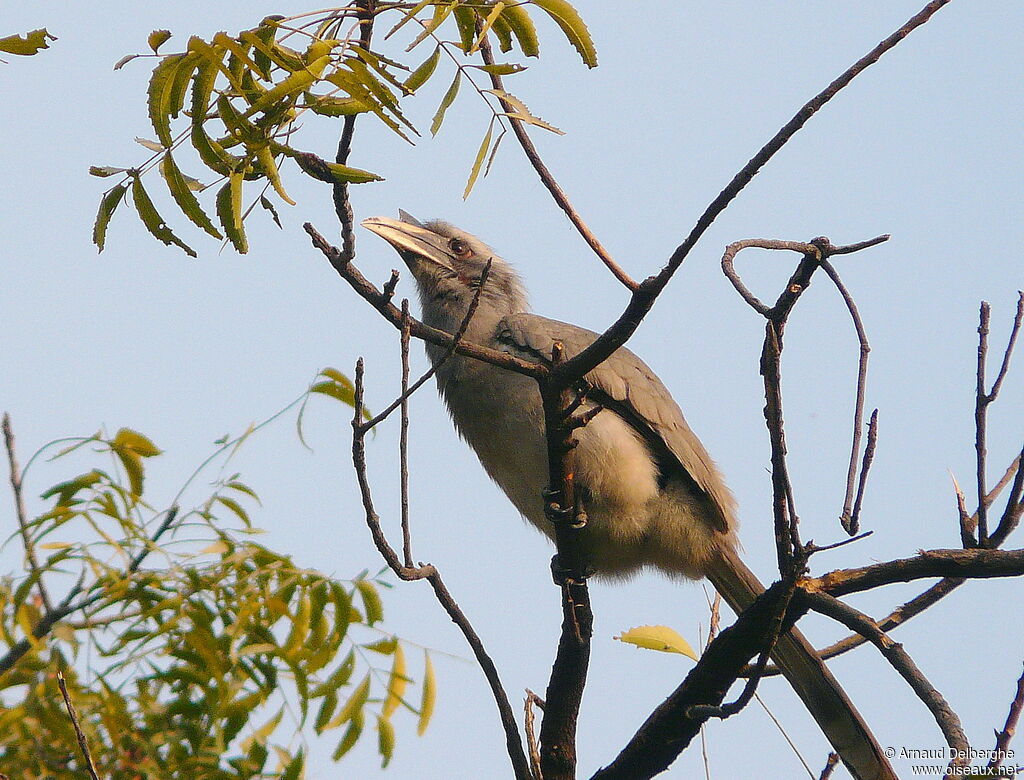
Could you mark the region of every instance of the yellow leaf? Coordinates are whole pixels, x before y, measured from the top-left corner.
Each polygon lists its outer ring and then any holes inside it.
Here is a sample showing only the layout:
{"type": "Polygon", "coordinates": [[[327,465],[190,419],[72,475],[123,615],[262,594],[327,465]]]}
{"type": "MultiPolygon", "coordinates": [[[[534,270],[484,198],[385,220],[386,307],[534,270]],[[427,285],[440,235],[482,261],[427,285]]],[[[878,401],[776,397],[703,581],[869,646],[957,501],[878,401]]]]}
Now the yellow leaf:
{"type": "Polygon", "coordinates": [[[229,546],[224,540],[219,540],[200,550],[200,554],[220,554],[228,551],[229,546]]]}
{"type": "Polygon", "coordinates": [[[399,705],[408,682],[404,653],[401,644],[396,644],[392,669],[388,685],[388,692],[382,708],[381,717],[385,720],[389,719],[399,705]]]}
{"type": "Polygon", "coordinates": [[[425,732],[434,710],[436,699],[436,678],[433,665],[429,654],[425,653],[425,661],[424,676],[422,686],[422,695],[417,730],[418,735],[422,736],[425,732]]]}
{"type": "Polygon", "coordinates": [[[689,643],[675,630],[666,626],[641,626],[629,630],[614,638],[618,640],[644,648],[663,652],[683,654],[697,661],[698,657],[689,643]]]}

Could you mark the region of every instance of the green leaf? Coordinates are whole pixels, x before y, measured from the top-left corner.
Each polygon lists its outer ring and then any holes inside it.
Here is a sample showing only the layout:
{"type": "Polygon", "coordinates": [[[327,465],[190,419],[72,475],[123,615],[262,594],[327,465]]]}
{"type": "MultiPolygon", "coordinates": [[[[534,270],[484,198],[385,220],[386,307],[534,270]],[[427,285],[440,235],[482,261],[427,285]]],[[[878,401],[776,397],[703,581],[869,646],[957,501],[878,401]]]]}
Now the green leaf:
{"type": "Polygon", "coordinates": [[[81,490],[92,486],[103,480],[106,475],[101,471],[95,469],[70,480],[55,485],[43,492],[40,497],[44,500],[59,495],[57,503],[61,505],[67,505],[71,498],[81,490]]]}
{"type": "Polygon", "coordinates": [[[469,67],[483,71],[490,74],[502,76],[515,74],[526,70],[526,67],[517,63],[497,63],[493,65],[470,65],[469,67]]]}
{"type": "Polygon", "coordinates": [[[477,16],[474,10],[456,3],[453,11],[458,29],[460,40],[460,46],[463,52],[468,54],[471,50],[475,39],[475,28],[477,16]]]}
{"type": "Polygon", "coordinates": [[[404,88],[410,92],[414,92],[427,81],[434,72],[438,63],[441,51],[439,45],[428,58],[416,68],[404,82],[404,88]]]}
{"type": "Polygon", "coordinates": [[[269,146],[261,146],[257,152],[257,158],[263,169],[265,174],[270,181],[275,191],[281,199],[290,205],[295,205],[295,201],[290,198],[284,189],[276,162],[269,146]]]}
{"type": "Polygon", "coordinates": [[[361,720],[362,710],[367,701],[370,690],[370,677],[368,673],[334,718],[325,726],[324,731],[336,728],[346,722],[357,718],[361,720]]]}
{"type": "Polygon", "coordinates": [[[366,102],[357,98],[349,97],[321,96],[306,92],[305,97],[306,106],[316,114],[331,117],[345,116],[367,112],[372,109],[366,102]]]}
{"type": "Polygon", "coordinates": [[[383,608],[380,596],[374,584],[367,580],[363,579],[358,579],[354,584],[362,597],[366,612],[366,623],[371,626],[375,623],[383,619],[383,608]]]}
{"type": "Polygon", "coordinates": [[[395,24],[384,37],[385,41],[393,35],[407,23],[423,10],[428,5],[434,0],[421,0],[409,10],[398,23],[395,24]]]}
{"type": "Polygon", "coordinates": [[[474,162],[464,191],[463,198],[467,199],[473,188],[480,172],[488,150],[490,147],[493,129],[493,117],[492,121],[489,125],[474,162]]]}
{"type": "Polygon", "coordinates": [[[272,148],[293,158],[304,172],[316,179],[330,183],[350,183],[355,184],[376,181],[382,181],[383,177],[368,171],[326,161],[314,154],[296,151],[273,143],[272,148]]]}
{"type": "Polygon", "coordinates": [[[192,222],[215,238],[222,240],[223,236],[217,229],[208,216],[202,209],[190,186],[188,181],[178,168],[169,150],[161,161],[160,170],[171,194],[177,204],[182,211],[192,222]]]}
{"type": "Polygon", "coordinates": [[[500,15],[495,21],[492,28],[495,35],[497,37],[500,51],[504,53],[511,51],[512,47],[512,33],[511,28],[505,15],[500,15]]]}
{"type": "Polygon", "coordinates": [[[364,721],[361,709],[351,720],[347,729],[332,756],[333,761],[339,761],[356,743],[361,735],[364,725],[364,721]]]}
{"type": "Polygon", "coordinates": [[[458,69],[454,79],[443,97],[438,109],[433,118],[431,125],[431,136],[436,135],[439,130],[444,120],[445,114],[455,99],[458,93],[461,81],[462,72],[458,69]]]}
{"type": "Polygon", "coordinates": [[[270,212],[273,219],[279,228],[283,229],[282,223],[275,207],[271,201],[263,195],[261,195],[259,201],[261,207],[270,212]]]}
{"type": "Polygon", "coordinates": [[[247,239],[243,228],[241,203],[243,178],[243,174],[234,172],[229,175],[229,179],[218,192],[216,199],[216,210],[225,233],[232,244],[239,253],[244,254],[248,251],[247,239]]]}
{"type": "Polygon", "coordinates": [[[157,53],[160,46],[173,36],[170,31],[165,29],[161,29],[159,30],[155,30],[147,37],[148,44],[153,52],[157,53]]]}
{"type": "Polygon", "coordinates": [[[208,107],[218,72],[218,62],[203,59],[199,64],[192,82],[192,98],[191,102],[192,120],[191,140],[203,163],[222,176],[232,174],[239,160],[226,152],[218,143],[210,138],[204,128],[208,107]]]}
{"type": "Polygon", "coordinates": [[[417,735],[422,736],[425,732],[434,711],[436,700],[436,674],[429,653],[424,651],[425,660],[421,702],[417,727],[417,735]]]}
{"type": "Polygon", "coordinates": [[[108,225],[113,213],[122,200],[128,188],[125,184],[118,184],[104,195],[101,202],[93,230],[93,241],[101,253],[105,244],[105,238],[108,225]]]}
{"type": "Polygon", "coordinates": [[[217,496],[216,501],[221,504],[234,514],[247,526],[251,525],[250,518],[242,506],[235,500],[226,496],[217,496]]]}
{"type": "Polygon", "coordinates": [[[378,720],[378,749],[382,759],[382,768],[387,767],[393,755],[395,744],[395,735],[394,726],[386,719],[381,716],[378,720]]]}
{"type": "Polygon", "coordinates": [[[533,4],[547,13],[561,28],[568,39],[577,50],[585,64],[591,69],[598,65],[596,49],[588,29],[576,9],[566,0],[532,0],[533,4]]]}
{"type": "Polygon", "coordinates": [[[260,111],[264,111],[285,98],[294,99],[318,80],[330,61],[330,56],[325,55],[301,69],[295,71],[262,95],[246,112],[244,116],[247,118],[260,111]]]}
{"type": "MultiPolygon", "coordinates": [[[[526,56],[539,57],[539,44],[535,26],[524,5],[513,4],[505,8],[500,19],[507,23],[518,43],[521,50],[526,56]]],[[[504,47],[501,51],[508,51],[504,47]]]]}
{"type": "Polygon", "coordinates": [[[44,27],[27,33],[22,36],[16,35],[0,38],[0,52],[23,56],[31,56],[41,50],[49,47],[47,40],[58,40],[55,36],[50,35],[44,27]]]}
{"type": "Polygon", "coordinates": [[[171,118],[177,118],[183,108],[188,85],[195,70],[200,64],[202,60],[202,56],[193,52],[189,52],[185,56],[184,61],[179,64],[175,71],[170,88],[165,96],[165,107],[171,118]]]}
{"type": "Polygon", "coordinates": [[[171,230],[159,214],[144,188],[140,178],[136,173],[132,185],[132,196],[134,204],[147,230],[156,238],[166,245],[176,245],[192,257],[197,257],[196,252],[178,238],[171,230]]]}
{"type": "Polygon", "coordinates": [[[181,54],[167,56],[161,59],[155,67],[150,78],[147,93],[147,106],[151,123],[163,147],[169,148],[173,142],[170,130],[170,118],[169,97],[177,69],[184,63],[185,55],[181,54]]]}
{"type": "Polygon", "coordinates": [[[447,18],[458,4],[458,0],[447,5],[434,5],[433,12],[433,17],[431,21],[425,25],[423,29],[411,43],[406,47],[406,52],[410,52],[437,29],[447,18]]]}

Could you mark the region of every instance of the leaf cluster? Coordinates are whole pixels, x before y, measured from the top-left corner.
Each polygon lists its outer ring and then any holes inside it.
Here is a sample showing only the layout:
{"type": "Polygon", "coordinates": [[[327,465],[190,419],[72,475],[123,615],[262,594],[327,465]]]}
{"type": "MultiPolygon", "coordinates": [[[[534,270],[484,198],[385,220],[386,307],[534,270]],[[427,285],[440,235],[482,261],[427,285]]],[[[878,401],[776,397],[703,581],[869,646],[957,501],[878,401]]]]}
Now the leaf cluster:
{"type": "MultiPolygon", "coordinates": [[[[384,582],[365,573],[345,582],[296,565],[291,557],[254,542],[250,510],[259,497],[236,473],[217,480],[211,493],[189,512],[159,512],[146,499],[146,463],[163,452],[144,434],[124,427],[111,437],[100,433],[71,441],[52,458],[61,463],[85,455],[88,467],[42,491],[43,511],[26,523],[26,539],[36,563],[0,582],[0,681],[0,767],[12,777],[64,777],[85,772],[55,676],[61,669],[101,776],[113,778],[212,778],[301,777],[307,748],[303,729],[334,740],[334,758],[341,759],[372,725],[384,764],[395,749],[395,715],[401,710],[411,711],[422,734],[431,716],[437,686],[428,656],[416,704],[407,699],[412,683],[405,644],[382,628],[384,582]],[[68,616],[43,632],[48,608],[41,595],[75,578],[68,616]],[[79,671],[88,658],[88,675],[79,671]]],[[[218,452],[233,452],[263,424],[221,443],[218,452]]],[[[319,375],[342,389],[349,380],[329,368],[319,375]]],[[[314,392],[339,397],[313,386],[299,400],[314,392]]]]}
{"type": "Polygon", "coordinates": [[[476,64],[469,61],[491,37],[504,54],[516,48],[526,57],[539,56],[538,34],[528,8],[532,6],[552,18],[589,67],[596,66],[596,52],[584,22],[567,0],[533,0],[515,3],[498,0],[423,0],[412,6],[381,6],[374,17],[398,16],[386,39],[401,31],[416,31],[403,52],[382,53],[366,47],[360,33],[367,21],[353,5],[289,17],[269,16],[257,26],[232,36],[222,31],[208,40],[193,35],[182,51],[160,55],[159,50],[172,37],[168,30],[153,31],[148,40],[153,54],[127,56],[117,67],[140,56],[159,57],[149,81],[147,105],[156,140],[136,139],[154,154],[137,167],[93,166],[89,172],[100,177],[121,176],[121,180],[103,195],[94,227],[93,241],[102,252],[110,220],[127,193],[144,225],[155,238],[195,256],[195,251],[174,232],[158,211],[143,182],[143,174],[158,169],[177,208],[193,224],[214,238],[227,240],[241,254],[249,249],[244,222],[258,202],[280,224],[270,193],[291,206],[295,203],[286,190],[282,171],[286,163],[311,178],[337,186],[381,181],[381,175],[324,158],[295,144],[303,122],[314,117],[348,118],[365,113],[408,142],[420,134],[403,109],[404,102],[436,75],[442,56],[454,66],[454,76],[430,122],[431,134],[437,134],[464,81],[470,82],[491,113],[486,134],[472,165],[466,196],[479,176],[485,159],[493,160],[508,117],[558,132],[554,127],[533,116],[523,103],[507,93],[496,94],[475,84],[473,73],[511,75],[525,69],[520,63],[476,64]],[[210,186],[182,172],[177,159],[182,150],[190,150],[215,181],[210,186]],[[428,57],[417,64],[400,61],[427,42],[433,46],[428,57]],[[216,188],[212,210],[196,196],[210,188],[216,188]],[[516,107],[512,112],[504,111],[497,97],[516,107]]]}

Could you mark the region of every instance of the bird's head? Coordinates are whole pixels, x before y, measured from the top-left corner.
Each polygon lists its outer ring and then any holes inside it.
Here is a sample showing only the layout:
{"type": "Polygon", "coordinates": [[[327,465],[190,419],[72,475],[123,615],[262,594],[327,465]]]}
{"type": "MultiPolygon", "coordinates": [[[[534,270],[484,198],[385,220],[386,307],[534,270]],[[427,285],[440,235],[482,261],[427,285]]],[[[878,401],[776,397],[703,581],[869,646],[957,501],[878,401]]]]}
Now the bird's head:
{"type": "Polygon", "coordinates": [[[514,269],[478,238],[444,221],[434,220],[422,223],[401,210],[399,219],[373,217],[363,220],[362,225],[391,244],[402,258],[415,278],[426,319],[445,326],[449,320],[458,325],[481,285],[484,269],[490,264],[480,295],[479,311],[482,316],[488,310],[500,316],[526,311],[526,294],[514,269]]]}

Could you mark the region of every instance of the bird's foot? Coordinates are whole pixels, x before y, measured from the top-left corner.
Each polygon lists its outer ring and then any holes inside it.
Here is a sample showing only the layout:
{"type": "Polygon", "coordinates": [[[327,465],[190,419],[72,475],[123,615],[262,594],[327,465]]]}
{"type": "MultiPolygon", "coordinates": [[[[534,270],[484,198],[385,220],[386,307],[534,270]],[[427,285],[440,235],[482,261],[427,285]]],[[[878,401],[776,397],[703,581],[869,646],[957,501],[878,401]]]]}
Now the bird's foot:
{"type": "Polygon", "coordinates": [[[557,525],[566,525],[574,529],[582,529],[587,523],[588,517],[581,505],[562,507],[563,496],[562,491],[546,488],[542,491],[545,515],[550,522],[557,525]]]}

